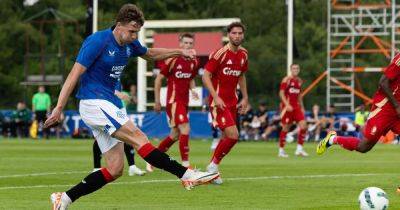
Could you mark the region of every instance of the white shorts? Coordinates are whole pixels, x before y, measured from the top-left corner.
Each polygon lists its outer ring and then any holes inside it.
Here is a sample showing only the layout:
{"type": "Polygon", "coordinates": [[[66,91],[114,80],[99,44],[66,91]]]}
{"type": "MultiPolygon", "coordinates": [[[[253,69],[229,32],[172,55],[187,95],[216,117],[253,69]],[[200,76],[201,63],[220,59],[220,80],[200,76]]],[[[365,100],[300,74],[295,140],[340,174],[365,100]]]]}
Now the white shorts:
{"type": "Polygon", "coordinates": [[[88,99],[84,100],[81,100],[79,104],[79,111],[82,119],[87,126],[90,127],[102,153],[104,153],[108,151],[121,141],[120,141],[110,136],[129,120],[127,113],[125,108],[119,108],[110,102],[105,100],[99,99],[88,99]]]}

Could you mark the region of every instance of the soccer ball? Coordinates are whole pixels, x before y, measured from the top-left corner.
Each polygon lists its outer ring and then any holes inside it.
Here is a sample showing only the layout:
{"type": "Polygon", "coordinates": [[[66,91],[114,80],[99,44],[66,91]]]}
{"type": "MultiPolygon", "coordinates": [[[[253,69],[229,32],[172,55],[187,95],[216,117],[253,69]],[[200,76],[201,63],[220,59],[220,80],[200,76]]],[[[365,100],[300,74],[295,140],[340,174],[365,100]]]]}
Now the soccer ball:
{"type": "Polygon", "coordinates": [[[389,205],[389,201],[387,195],[382,189],[375,187],[368,187],[361,192],[359,196],[359,200],[360,208],[362,210],[374,210],[378,209],[380,210],[384,210],[388,209],[389,205]]]}

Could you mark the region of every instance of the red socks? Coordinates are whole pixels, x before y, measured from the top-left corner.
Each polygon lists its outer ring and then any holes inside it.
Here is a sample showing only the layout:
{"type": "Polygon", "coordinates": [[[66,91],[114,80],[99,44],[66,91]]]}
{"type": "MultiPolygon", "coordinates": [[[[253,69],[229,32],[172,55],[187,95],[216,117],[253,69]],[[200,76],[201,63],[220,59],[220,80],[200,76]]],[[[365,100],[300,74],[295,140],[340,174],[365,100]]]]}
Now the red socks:
{"type": "Polygon", "coordinates": [[[281,131],[279,137],[279,147],[282,148],[285,146],[286,138],[286,136],[287,132],[283,131],[281,131]]]}
{"type": "Polygon", "coordinates": [[[221,139],[217,147],[214,152],[214,154],[212,160],[215,164],[219,164],[220,162],[226,154],[228,154],[233,147],[237,142],[239,140],[228,138],[227,137],[222,139],[221,139]]]}
{"type": "Polygon", "coordinates": [[[304,140],[306,135],[307,130],[305,129],[299,129],[298,136],[298,144],[302,145],[304,144],[304,140]]]}
{"type": "Polygon", "coordinates": [[[172,138],[169,137],[171,136],[168,136],[159,144],[158,148],[160,151],[165,153],[174,143],[175,141],[174,142],[172,138]]]}
{"type": "Polygon", "coordinates": [[[360,141],[360,139],[355,137],[351,137],[337,136],[337,137],[333,139],[333,143],[336,144],[338,144],[345,149],[352,151],[357,149],[358,145],[360,141]]]}
{"type": "Polygon", "coordinates": [[[180,153],[182,161],[188,161],[189,159],[189,135],[184,135],[182,133],[179,137],[179,145],[180,153]]]}

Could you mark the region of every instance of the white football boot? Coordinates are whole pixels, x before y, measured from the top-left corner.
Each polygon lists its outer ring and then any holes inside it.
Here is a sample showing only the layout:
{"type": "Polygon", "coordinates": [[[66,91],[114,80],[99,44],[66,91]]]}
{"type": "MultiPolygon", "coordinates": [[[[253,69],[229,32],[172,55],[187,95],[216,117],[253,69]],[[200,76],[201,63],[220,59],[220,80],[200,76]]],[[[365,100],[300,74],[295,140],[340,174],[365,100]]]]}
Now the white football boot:
{"type": "MultiPolygon", "coordinates": [[[[207,167],[207,171],[211,173],[219,173],[218,166],[218,165],[213,163],[212,161],[207,167]]],[[[222,178],[219,176],[211,182],[214,184],[215,184],[219,185],[223,183],[222,178]]]]}
{"type": "Polygon", "coordinates": [[[65,193],[66,192],[56,192],[51,194],[50,198],[52,205],[52,210],[67,210],[69,205],[72,203],[70,199],[65,193]]]}
{"type": "Polygon", "coordinates": [[[133,176],[135,175],[142,176],[146,174],[146,172],[142,170],[135,165],[131,165],[133,166],[129,166],[129,170],[128,172],[129,176],[133,176]]]}
{"type": "Polygon", "coordinates": [[[283,148],[279,148],[278,158],[279,157],[286,158],[290,157],[289,156],[285,151],[283,148]]]}
{"type": "Polygon", "coordinates": [[[219,173],[214,173],[197,171],[189,169],[185,172],[185,173],[183,177],[181,178],[182,184],[185,188],[185,189],[190,190],[199,185],[207,184],[219,177],[219,173]]]}

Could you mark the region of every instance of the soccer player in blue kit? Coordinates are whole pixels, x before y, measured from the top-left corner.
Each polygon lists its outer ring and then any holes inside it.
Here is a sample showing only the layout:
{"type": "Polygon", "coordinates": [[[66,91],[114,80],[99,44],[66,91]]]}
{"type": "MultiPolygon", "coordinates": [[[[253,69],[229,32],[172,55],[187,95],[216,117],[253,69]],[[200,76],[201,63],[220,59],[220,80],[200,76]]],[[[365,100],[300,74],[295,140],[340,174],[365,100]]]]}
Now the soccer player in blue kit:
{"type": "Polygon", "coordinates": [[[166,154],[161,152],[150,143],[146,135],[138,129],[122,110],[122,104],[120,99],[114,95],[114,88],[127,64],[129,58],[138,56],[150,60],[160,60],[176,56],[195,57],[195,50],[152,48],[143,47],[137,40],[137,34],[144,23],[143,13],[135,4],[126,4],[121,7],[116,18],[115,25],[109,29],[97,32],[88,37],[83,43],[75,63],[64,84],[60,93],[57,104],[52,113],[45,123],[46,127],[52,126],[60,120],[60,116],[69,96],[80,79],[80,87],[76,97],[80,99],[79,111],[83,121],[91,128],[94,135],[104,156],[107,167],[103,168],[88,175],[79,183],[65,192],[54,193],[50,196],[53,204],[53,210],[65,210],[73,202],[82,196],[89,194],[98,190],[108,183],[116,179],[122,175],[124,163],[124,151],[123,142],[132,145],[143,159],[155,167],[162,169],[178,177],[186,189],[190,189],[197,185],[208,183],[217,178],[220,174],[205,172],[195,171],[182,166],[166,154]]]}

